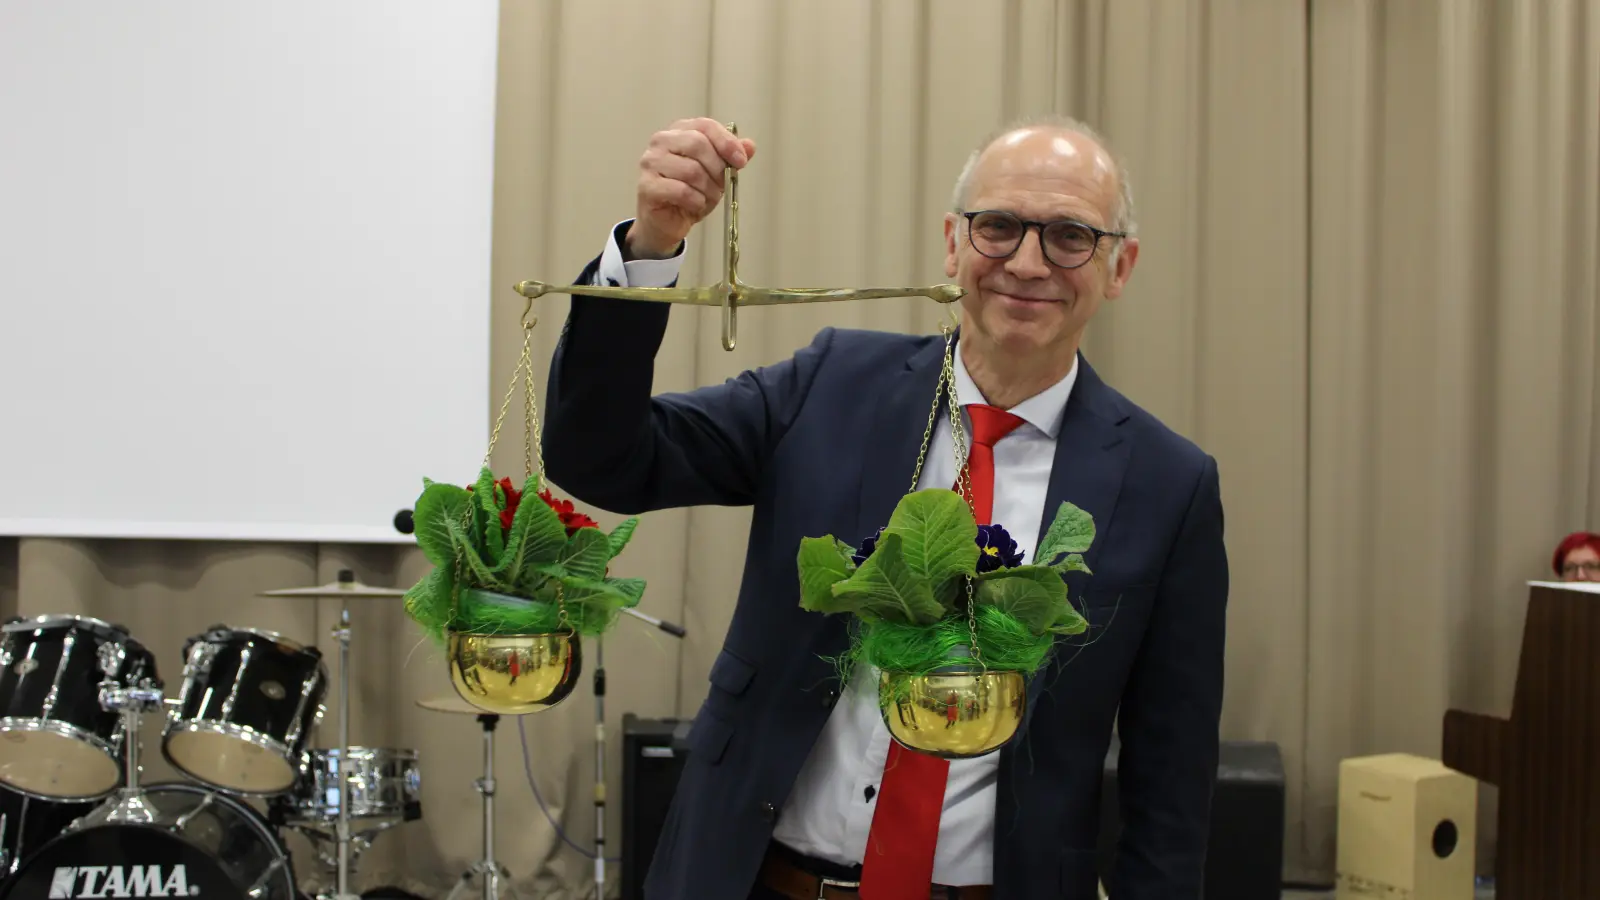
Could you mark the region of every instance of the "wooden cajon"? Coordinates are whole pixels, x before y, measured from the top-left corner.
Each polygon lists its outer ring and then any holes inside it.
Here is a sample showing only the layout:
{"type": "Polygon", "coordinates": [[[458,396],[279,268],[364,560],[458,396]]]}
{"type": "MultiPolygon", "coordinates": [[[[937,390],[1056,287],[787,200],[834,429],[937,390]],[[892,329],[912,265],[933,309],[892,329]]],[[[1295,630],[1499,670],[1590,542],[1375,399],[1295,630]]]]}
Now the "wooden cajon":
{"type": "Polygon", "coordinates": [[[1340,763],[1337,829],[1337,900],[1471,900],[1474,896],[1477,799],[1477,781],[1445,766],[1441,761],[1398,753],[1346,759],[1340,763]]]}

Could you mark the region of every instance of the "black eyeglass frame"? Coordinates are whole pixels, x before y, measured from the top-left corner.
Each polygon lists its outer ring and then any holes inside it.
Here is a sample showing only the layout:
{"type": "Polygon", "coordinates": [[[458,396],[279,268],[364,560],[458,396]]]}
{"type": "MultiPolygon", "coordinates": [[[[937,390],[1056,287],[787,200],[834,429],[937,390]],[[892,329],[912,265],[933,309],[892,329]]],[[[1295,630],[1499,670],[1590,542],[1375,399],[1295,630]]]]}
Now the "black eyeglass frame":
{"type": "Polygon", "coordinates": [[[1014,255],[1025,240],[1029,229],[1038,228],[1041,252],[1047,261],[1060,268],[1069,270],[1079,268],[1089,263],[1098,251],[1102,239],[1108,237],[1119,239],[1129,237],[1128,233],[1102,230],[1079,220],[1069,218],[1044,222],[1024,219],[1006,210],[990,209],[974,210],[956,210],[967,222],[968,241],[974,250],[987,258],[996,259],[1005,259],[1014,255]],[[1021,224],[1022,231],[1014,247],[1007,253],[996,255],[988,253],[978,247],[973,237],[973,219],[979,215],[1001,215],[1021,224]],[[1090,252],[1082,261],[1074,265],[1063,265],[1052,258],[1043,234],[1047,228],[1059,225],[1069,225],[1093,234],[1093,242],[1090,252]]]}

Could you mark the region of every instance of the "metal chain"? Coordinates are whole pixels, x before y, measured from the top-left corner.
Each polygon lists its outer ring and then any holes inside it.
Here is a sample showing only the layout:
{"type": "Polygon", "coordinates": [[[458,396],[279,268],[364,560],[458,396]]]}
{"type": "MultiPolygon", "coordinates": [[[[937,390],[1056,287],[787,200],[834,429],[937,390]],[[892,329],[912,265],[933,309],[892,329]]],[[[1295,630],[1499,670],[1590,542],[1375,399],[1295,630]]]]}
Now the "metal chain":
{"type": "MultiPolygon", "coordinates": [[[[950,420],[957,475],[958,491],[971,509],[976,511],[975,499],[972,494],[972,485],[968,468],[969,450],[961,413],[961,405],[956,386],[952,356],[947,348],[945,364],[948,371],[945,381],[948,393],[948,415],[950,420]]],[[[975,587],[973,578],[964,578],[967,602],[966,607],[970,651],[973,659],[983,670],[988,670],[981,657],[978,641],[975,608],[975,587]]]]}
{"type": "MultiPolygon", "coordinates": [[[[914,470],[910,490],[915,493],[920,482],[941,400],[948,399],[947,410],[951,425],[954,460],[957,474],[956,489],[971,509],[975,509],[975,500],[972,495],[970,479],[966,464],[968,455],[954,370],[954,325],[948,321],[942,324],[945,342],[940,379],[936,387],[933,402],[914,470]]],[[[975,610],[975,591],[973,579],[964,578],[967,598],[967,622],[969,630],[969,645],[972,658],[986,671],[978,644],[975,610]]]]}
{"type": "Polygon", "coordinates": [[[947,323],[943,328],[945,339],[944,358],[940,379],[936,387],[932,405],[912,477],[909,492],[916,492],[922,471],[930,445],[940,403],[947,381],[953,380],[952,352],[953,332],[947,323]]]}
{"type": "MultiPolygon", "coordinates": [[[[524,338],[517,366],[512,376],[494,424],[482,465],[483,469],[490,467],[494,450],[498,443],[509,409],[511,400],[520,382],[524,395],[524,459],[525,479],[538,473],[540,489],[545,489],[545,471],[540,447],[541,437],[533,375],[532,354],[532,334],[538,318],[531,313],[531,300],[529,298],[521,320],[524,338]]],[[[464,579],[464,558],[459,546],[455,553],[451,611],[452,619],[459,610],[460,585],[464,579]]],[[[563,591],[559,582],[556,587],[560,624],[564,629],[568,624],[568,615],[563,591]]],[[[464,513],[462,524],[464,530],[470,531],[472,512],[470,503],[464,513]]]]}

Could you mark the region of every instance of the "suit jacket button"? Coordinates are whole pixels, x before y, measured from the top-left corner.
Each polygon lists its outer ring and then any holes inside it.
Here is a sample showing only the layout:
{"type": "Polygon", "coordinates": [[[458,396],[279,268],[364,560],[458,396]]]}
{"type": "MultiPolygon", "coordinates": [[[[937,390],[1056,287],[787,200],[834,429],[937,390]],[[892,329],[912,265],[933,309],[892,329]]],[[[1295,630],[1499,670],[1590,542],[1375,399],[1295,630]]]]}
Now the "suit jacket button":
{"type": "Polygon", "coordinates": [[[763,802],[760,807],[763,820],[770,822],[775,821],[777,814],[776,806],[770,802],[763,802]]]}

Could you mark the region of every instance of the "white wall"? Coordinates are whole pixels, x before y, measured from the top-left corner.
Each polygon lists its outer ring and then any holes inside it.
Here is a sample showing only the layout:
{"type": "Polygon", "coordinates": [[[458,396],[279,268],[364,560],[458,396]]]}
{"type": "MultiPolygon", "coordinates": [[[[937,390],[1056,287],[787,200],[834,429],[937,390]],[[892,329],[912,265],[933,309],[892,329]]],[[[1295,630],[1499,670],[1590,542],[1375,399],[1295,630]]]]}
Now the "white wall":
{"type": "Polygon", "coordinates": [[[488,320],[497,4],[486,0],[277,0],[265,4],[159,0],[127,3],[10,0],[0,5],[0,534],[360,541],[406,540],[390,524],[396,510],[412,505],[424,476],[471,482],[484,452],[489,411],[488,320]]]}

